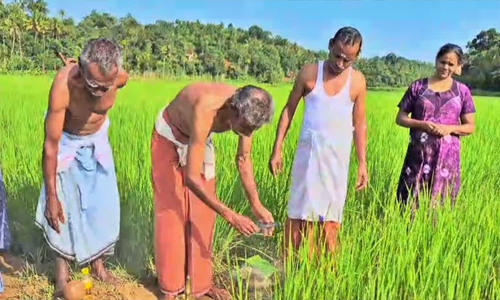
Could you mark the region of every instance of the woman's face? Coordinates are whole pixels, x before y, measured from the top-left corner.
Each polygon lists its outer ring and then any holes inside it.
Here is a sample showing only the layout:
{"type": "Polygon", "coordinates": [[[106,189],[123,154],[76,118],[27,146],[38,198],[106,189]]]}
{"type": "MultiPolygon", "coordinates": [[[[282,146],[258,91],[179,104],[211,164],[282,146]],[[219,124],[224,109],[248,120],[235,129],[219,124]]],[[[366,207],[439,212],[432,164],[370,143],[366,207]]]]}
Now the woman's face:
{"type": "Polygon", "coordinates": [[[453,52],[449,52],[441,56],[436,59],[436,73],[437,77],[441,79],[445,79],[451,76],[456,72],[459,67],[458,59],[457,55],[453,52]]]}

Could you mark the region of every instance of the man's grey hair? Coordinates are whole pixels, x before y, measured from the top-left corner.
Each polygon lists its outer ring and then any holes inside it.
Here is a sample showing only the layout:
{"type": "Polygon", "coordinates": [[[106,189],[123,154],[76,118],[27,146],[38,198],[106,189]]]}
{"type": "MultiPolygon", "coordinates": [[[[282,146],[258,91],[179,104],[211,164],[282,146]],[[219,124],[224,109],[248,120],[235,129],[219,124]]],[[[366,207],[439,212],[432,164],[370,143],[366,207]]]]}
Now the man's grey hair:
{"type": "Polygon", "coordinates": [[[99,71],[104,75],[109,74],[114,66],[119,69],[122,65],[123,61],[120,48],[116,43],[110,40],[103,38],[96,39],[91,39],[85,46],[79,58],[80,63],[82,68],[86,69],[89,63],[97,63],[99,67],[99,71]]]}
{"type": "Polygon", "coordinates": [[[269,93],[263,89],[252,85],[246,85],[236,90],[236,91],[230,102],[231,106],[238,112],[238,116],[244,120],[247,125],[256,129],[261,127],[263,125],[270,122],[274,113],[274,105],[273,100],[269,93]]]}

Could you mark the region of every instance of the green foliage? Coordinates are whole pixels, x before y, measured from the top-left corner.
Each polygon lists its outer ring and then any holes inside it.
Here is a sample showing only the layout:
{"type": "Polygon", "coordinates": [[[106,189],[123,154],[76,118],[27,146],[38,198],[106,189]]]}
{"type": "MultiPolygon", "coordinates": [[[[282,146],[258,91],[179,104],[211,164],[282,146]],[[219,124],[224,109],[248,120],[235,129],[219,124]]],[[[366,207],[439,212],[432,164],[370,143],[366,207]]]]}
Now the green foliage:
{"type": "MultiPolygon", "coordinates": [[[[348,191],[342,225],[339,235],[339,253],[332,259],[325,255],[316,260],[299,259],[282,266],[283,226],[276,228],[274,237],[266,238],[258,235],[247,237],[239,236],[222,218],[217,217],[213,240],[213,263],[217,278],[227,278],[233,271],[226,266],[226,259],[244,267],[249,266],[267,276],[275,269],[254,255],[258,255],[276,265],[279,271],[269,277],[277,276],[274,294],[267,297],[255,295],[244,297],[245,285],[239,284],[234,288],[234,299],[500,299],[500,283],[498,276],[500,269],[500,206],[499,177],[500,161],[491,154],[496,153],[500,132],[498,128],[500,99],[475,96],[477,128],[474,134],[461,138],[461,190],[453,211],[448,206],[438,209],[435,226],[425,202],[412,223],[407,212],[401,213],[395,202],[395,192],[408,143],[408,130],[394,124],[398,103],[404,93],[403,89],[396,91],[370,91],[367,95],[367,165],[370,176],[369,188],[361,192],[354,192],[357,166],[355,152],[352,147],[348,191]]],[[[154,274],[153,229],[153,205],[151,187],[150,138],[155,119],[159,110],[167,104],[184,85],[193,81],[181,81],[132,79],[123,90],[118,91],[116,104],[110,112],[110,141],[114,156],[121,203],[120,240],[116,248],[117,254],[108,262],[121,267],[134,276],[154,274]]],[[[51,253],[40,231],[33,222],[43,177],[41,161],[43,144],[43,118],[52,76],[0,76],[0,159],[7,195],[7,208],[13,239],[13,248],[30,258],[41,257],[41,263],[53,263],[51,253]]],[[[269,172],[268,163],[281,110],[285,104],[291,85],[272,86],[262,85],[275,98],[277,110],[271,123],[255,132],[252,145],[253,171],[260,199],[273,215],[276,222],[285,223],[287,215],[287,203],[290,191],[290,175],[303,113],[303,101],[299,106],[283,145],[283,173],[275,178],[269,172]]],[[[234,158],[238,139],[232,132],[215,134],[217,195],[228,207],[253,218],[238,176],[234,158]]],[[[305,259],[308,250],[307,243],[298,255],[305,259]]],[[[53,273],[37,273],[40,279],[53,273]]],[[[139,283],[147,277],[136,278],[139,283]]]]}
{"type": "MultiPolygon", "coordinates": [[[[105,37],[115,40],[122,48],[126,68],[134,75],[140,76],[148,74],[166,78],[193,77],[207,76],[220,79],[246,80],[252,78],[262,83],[278,83],[284,80],[293,80],[303,65],[327,58],[327,51],[311,51],[255,25],[246,30],[223,24],[202,24],[198,21],[192,22],[177,20],[173,22],[157,21],[152,24],[141,24],[130,14],[122,18],[117,18],[109,14],[93,11],[76,24],[73,19],[67,17],[65,11],[60,11],[53,17],[48,15],[47,3],[41,0],[14,1],[0,7],[0,73],[25,73],[36,74],[59,69],[62,64],[55,52],[59,51],[70,57],[77,57],[88,38],[105,37]]],[[[390,64],[385,58],[362,59],[358,64],[361,70],[368,73],[368,86],[406,86],[412,80],[425,75],[433,69],[431,65],[396,57],[396,64],[390,64]]]]}
{"type": "Polygon", "coordinates": [[[391,53],[383,57],[376,57],[368,59],[362,58],[356,61],[355,66],[365,75],[368,87],[402,87],[406,86],[413,81],[419,78],[432,75],[434,70],[433,66],[427,63],[410,60],[403,57],[399,57],[392,53],[391,53]]]}
{"type": "Polygon", "coordinates": [[[468,53],[466,62],[464,66],[464,73],[462,77],[462,80],[468,83],[471,88],[485,90],[500,90],[500,32],[493,28],[485,31],[481,31],[474,39],[467,44],[468,53]]]}
{"type": "MultiPolygon", "coordinates": [[[[94,10],[77,24],[62,9],[53,17],[48,15],[47,3],[43,0],[18,0],[0,5],[0,73],[22,73],[37,74],[60,68],[62,63],[54,51],[59,51],[68,56],[77,57],[89,38],[104,37],[113,39],[122,47],[126,69],[134,75],[142,76],[147,74],[165,78],[196,77],[210,77],[220,79],[246,80],[252,78],[262,83],[275,83],[293,80],[303,65],[327,58],[327,51],[311,51],[297,44],[254,25],[247,30],[224,24],[203,24],[198,21],[193,22],[177,20],[170,22],[159,20],[151,24],[141,24],[130,14],[120,19],[107,13],[101,13],[94,10]]],[[[494,28],[481,32],[467,45],[469,60],[460,79],[475,89],[489,90],[500,89],[500,35],[494,28]]],[[[354,65],[365,74],[368,87],[407,87],[413,80],[431,75],[434,69],[432,64],[399,57],[391,53],[384,57],[360,58],[354,65]]]]}

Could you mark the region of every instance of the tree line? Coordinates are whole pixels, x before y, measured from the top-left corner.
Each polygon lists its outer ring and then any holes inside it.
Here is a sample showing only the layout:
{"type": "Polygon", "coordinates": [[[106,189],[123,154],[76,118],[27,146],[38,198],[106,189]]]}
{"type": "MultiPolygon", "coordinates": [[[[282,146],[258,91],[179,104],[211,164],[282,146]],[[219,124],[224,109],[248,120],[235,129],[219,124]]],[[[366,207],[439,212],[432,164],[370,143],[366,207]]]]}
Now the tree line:
{"type": "MultiPolygon", "coordinates": [[[[55,52],[60,52],[67,56],[77,57],[88,38],[104,37],[112,39],[121,46],[126,69],[133,74],[142,75],[149,74],[172,77],[191,76],[205,76],[241,80],[252,78],[264,83],[275,83],[292,80],[303,65],[327,58],[327,51],[312,51],[255,25],[246,30],[223,24],[203,24],[198,21],[157,21],[151,24],[141,24],[130,14],[120,19],[110,14],[93,11],[77,23],[62,10],[51,18],[45,0],[18,0],[5,4],[0,0],[0,73],[20,72],[33,73],[43,73],[57,70],[63,64],[55,52]]],[[[461,78],[472,87],[487,90],[500,89],[500,34],[494,29],[479,33],[468,45],[467,61],[461,78]]],[[[354,65],[365,74],[368,87],[405,87],[413,80],[432,74],[434,69],[433,64],[404,58],[391,53],[383,57],[359,58],[354,65]]]]}

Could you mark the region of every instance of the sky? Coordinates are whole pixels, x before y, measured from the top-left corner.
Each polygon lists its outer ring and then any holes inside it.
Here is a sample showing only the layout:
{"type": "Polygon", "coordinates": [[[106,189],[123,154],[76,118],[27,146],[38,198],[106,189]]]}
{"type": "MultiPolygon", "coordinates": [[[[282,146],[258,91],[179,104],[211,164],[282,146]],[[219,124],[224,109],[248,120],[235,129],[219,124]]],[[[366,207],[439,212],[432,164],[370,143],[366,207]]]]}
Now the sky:
{"type": "Polygon", "coordinates": [[[100,12],[107,12],[121,18],[130,12],[141,24],[153,23],[157,20],[173,21],[177,19],[186,20],[199,20],[203,23],[223,23],[227,26],[230,22],[236,27],[247,29],[251,26],[255,25],[295,42],[306,48],[314,50],[327,50],[328,39],[342,26],[352,26],[358,29],[363,37],[362,56],[369,57],[391,53],[408,58],[432,62],[439,47],[449,42],[457,44],[465,49],[467,42],[472,39],[482,30],[494,28],[500,31],[500,0],[452,1],[435,1],[431,0],[409,1],[379,1],[375,0],[355,1],[326,0],[322,1],[280,1],[276,0],[260,1],[237,1],[141,0],[100,0],[48,0],[49,14],[54,15],[62,8],[77,22],[94,9],[100,12]]]}

